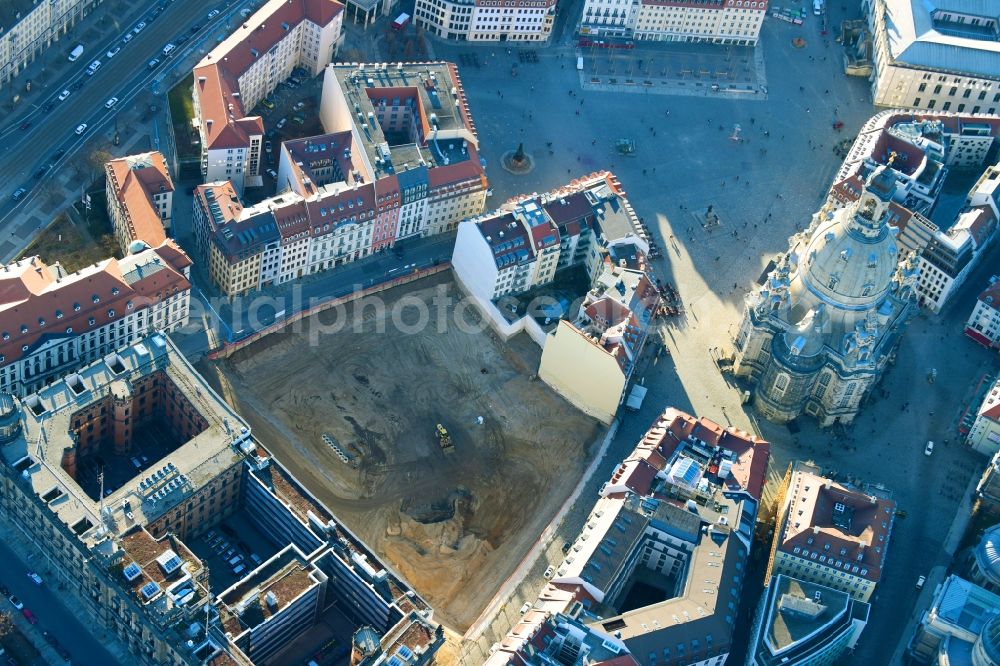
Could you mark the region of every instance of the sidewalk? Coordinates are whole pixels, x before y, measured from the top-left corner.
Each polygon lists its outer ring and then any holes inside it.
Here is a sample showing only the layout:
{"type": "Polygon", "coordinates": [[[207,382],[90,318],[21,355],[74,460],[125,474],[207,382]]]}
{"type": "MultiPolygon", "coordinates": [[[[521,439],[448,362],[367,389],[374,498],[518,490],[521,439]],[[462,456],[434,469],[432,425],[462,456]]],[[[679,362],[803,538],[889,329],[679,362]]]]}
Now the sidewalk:
{"type": "Polygon", "coordinates": [[[130,24],[151,7],[143,3],[133,3],[120,0],[105,0],[72,28],[70,32],[51,44],[44,52],[9,82],[0,87],[9,95],[20,95],[16,105],[8,101],[2,107],[8,123],[14,123],[20,115],[29,111],[52,92],[52,88],[69,72],[80,67],[89,56],[97,57],[97,49],[120,31],[122,26],[130,24]],[[74,62],[68,60],[67,53],[78,43],[84,44],[86,49],[82,60],[74,62]],[[31,92],[24,92],[28,81],[32,82],[31,92]]]}

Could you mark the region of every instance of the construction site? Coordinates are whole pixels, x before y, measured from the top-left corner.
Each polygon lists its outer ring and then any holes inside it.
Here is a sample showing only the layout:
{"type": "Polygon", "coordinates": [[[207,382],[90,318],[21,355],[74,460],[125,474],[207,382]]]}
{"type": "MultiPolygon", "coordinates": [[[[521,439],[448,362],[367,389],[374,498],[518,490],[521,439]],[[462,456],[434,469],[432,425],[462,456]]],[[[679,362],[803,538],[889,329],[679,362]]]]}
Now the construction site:
{"type": "Polygon", "coordinates": [[[603,426],[572,407],[534,376],[542,350],[522,333],[504,343],[478,322],[476,310],[454,305],[461,293],[446,274],[382,293],[383,309],[362,301],[338,315],[329,310],[302,321],[301,326],[274,333],[218,362],[203,361],[200,369],[251,424],[255,435],[341,520],[395,567],[435,608],[438,620],[462,634],[475,620],[504,581],[511,574],[572,491],[604,434],[603,426]],[[336,316],[345,317],[340,332],[326,333],[336,316]],[[421,303],[430,311],[429,324],[419,327],[421,303]],[[456,325],[456,308],[466,325],[456,325]]]}

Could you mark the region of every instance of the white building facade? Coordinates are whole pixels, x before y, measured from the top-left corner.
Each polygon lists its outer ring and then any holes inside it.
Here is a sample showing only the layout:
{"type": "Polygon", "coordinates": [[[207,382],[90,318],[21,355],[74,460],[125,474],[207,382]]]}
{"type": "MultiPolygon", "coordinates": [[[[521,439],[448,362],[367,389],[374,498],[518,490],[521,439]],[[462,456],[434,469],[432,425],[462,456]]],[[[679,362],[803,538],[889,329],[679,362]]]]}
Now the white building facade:
{"type": "MultiPolygon", "coordinates": [[[[60,39],[68,37],[71,29],[91,11],[100,4],[102,0],[49,0],[32,3],[28,11],[19,16],[15,5],[27,3],[12,3],[1,11],[13,15],[10,21],[0,25],[0,87],[10,82],[41,54],[52,50],[59,51],[58,43],[60,39]]],[[[64,52],[68,55],[75,42],[66,39],[64,52]]]]}
{"type": "Polygon", "coordinates": [[[464,41],[485,41],[526,43],[546,41],[550,34],[555,16],[556,0],[473,0],[469,1],[433,0],[417,0],[414,12],[414,23],[439,37],[464,41]]]}
{"type": "Polygon", "coordinates": [[[637,3],[622,3],[618,0],[586,0],[582,12],[579,27],[579,34],[586,37],[617,37],[640,40],[717,43],[726,44],[756,45],[768,4],[766,0],[720,0],[698,4],[675,1],[643,0],[637,3]]]}

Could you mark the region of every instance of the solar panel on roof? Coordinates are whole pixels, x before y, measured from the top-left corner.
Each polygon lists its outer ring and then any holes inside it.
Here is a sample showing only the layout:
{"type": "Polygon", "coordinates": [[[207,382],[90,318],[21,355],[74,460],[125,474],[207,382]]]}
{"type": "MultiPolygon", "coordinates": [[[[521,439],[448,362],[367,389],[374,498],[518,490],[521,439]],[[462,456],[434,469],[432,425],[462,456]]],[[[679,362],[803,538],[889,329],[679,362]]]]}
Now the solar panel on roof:
{"type": "Polygon", "coordinates": [[[147,601],[151,599],[160,592],[160,586],[155,582],[151,581],[145,584],[141,589],[141,593],[147,601]]]}

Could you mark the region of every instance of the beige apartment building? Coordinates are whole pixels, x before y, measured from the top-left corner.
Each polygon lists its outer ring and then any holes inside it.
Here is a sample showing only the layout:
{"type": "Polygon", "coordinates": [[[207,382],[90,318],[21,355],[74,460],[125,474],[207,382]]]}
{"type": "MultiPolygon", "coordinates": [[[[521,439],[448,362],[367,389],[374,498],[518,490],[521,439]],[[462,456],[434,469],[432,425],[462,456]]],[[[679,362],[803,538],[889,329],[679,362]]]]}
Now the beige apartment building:
{"type": "Polygon", "coordinates": [[[884,569],[895,517],[896,504],[892,500],[871,495],[841,485],[822,476],[818,468],[806,463],[794,462],[787,471],[784,483],[778,494],[778,510],[775,535],[768,567],[767,580],[779,574],[826,586],[849,594],[858,601],[869,602],[884,569]]]}
{"type": "MultiPolygon", "coordinates": [[[[0,87],[9,83],[40,55],[51,50],[58,51],[62,48],[57,44],[61,38],[68,36],[72,28],[103,0],[49,0],[42,2],[35,0],[4,0],[0,5],[0,87]]],[[[66,55],[73,47],[68,39],[64,42],[66,55]]]]}
{"type": "Polygon", "coordinates": [[[753,45],[757,43],[761,26],[767,12],[768,0],[715,0],[703,3],[690,3],[672,0],[647,0],[623,4],[617,0],[585,0],[578,29],[580,34],[587,37],[616,37],[641,40],[753,45]]]}
{"type": "Polygon", "coordinates": [[[310,76],[317,76],[334,57],[342,41],[343,4],[335,0],[269,0],[199,62],[194,69],[194,102],[202,146],[202,171],[206,181],[231,180],[238,192],[242,193],[244,186],[261,186],[260,167],[262,156],[264,127],[261,116],[249,115],[251,110],[299,67],[306,69],[310,76]]]}
{"type": "Polygon", "coordinates": [[[107,209],[120,249],[127,254],[134,240],[139,240],[152,247],[158,246],[164,241],[171,225],[174,186],[163,155],[156,151],[113,159],[105,164],[107,209]]]}
{"type": "Polygon", "coordinates": [[[556,0],[417,0],[414,12],[414,23],[438,37],[466,41],[545,42],[550,35],[556,11],[556,0]]]}

